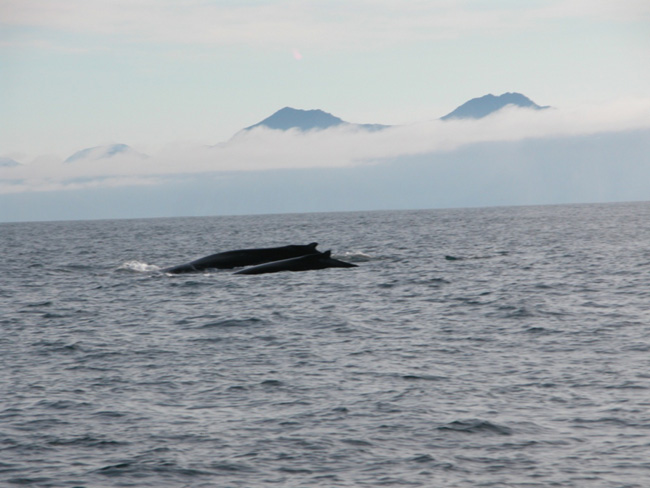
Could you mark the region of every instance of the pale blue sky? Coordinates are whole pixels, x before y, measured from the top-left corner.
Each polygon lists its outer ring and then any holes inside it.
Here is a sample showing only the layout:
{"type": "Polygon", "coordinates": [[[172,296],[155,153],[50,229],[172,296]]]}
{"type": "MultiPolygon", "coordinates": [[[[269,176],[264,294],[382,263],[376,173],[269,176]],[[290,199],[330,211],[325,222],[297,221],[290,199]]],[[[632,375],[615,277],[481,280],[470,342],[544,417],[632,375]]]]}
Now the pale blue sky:
{"type": "Polygon", "coordinates": [[[611,103],[626,98],[650,100],[650,3],[646,0],[432,1],[377,0],[238,1],[167,0],[0,0],[0,156],[10,156],[26,164],[37,155],[52,154],[65,158],[79,149],[112,142],[126,143],[143,152],[154,152],[169,143],[186,142],[212,145],[229,138],[241,128],[255,123],[283,107],[320,108],[351,122],[401,124],[438,118],[468,99],[489,93],[522,92],[539,104],[562,108],[611,103]]]}

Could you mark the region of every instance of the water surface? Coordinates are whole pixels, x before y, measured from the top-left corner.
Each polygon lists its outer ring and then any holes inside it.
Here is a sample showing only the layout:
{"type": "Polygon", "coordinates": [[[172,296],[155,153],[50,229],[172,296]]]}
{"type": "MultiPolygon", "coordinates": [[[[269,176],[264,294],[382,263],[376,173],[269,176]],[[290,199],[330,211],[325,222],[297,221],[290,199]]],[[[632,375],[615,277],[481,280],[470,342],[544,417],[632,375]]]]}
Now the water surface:
{"type": "Polygon", "coordinates": [[[650,471],[650,203],[628,204],[75,222],[0,224],[4,266],[0,284],[0,483],[9,486],[62,487],[239,487],[262,486],[357,487],[395,486],[494,487],[646,487],[650,471]],[[222,271],[170,276],[158,270],[216,252],[239,248],[312,243],[360,267],[251,276],[222,271]]]}

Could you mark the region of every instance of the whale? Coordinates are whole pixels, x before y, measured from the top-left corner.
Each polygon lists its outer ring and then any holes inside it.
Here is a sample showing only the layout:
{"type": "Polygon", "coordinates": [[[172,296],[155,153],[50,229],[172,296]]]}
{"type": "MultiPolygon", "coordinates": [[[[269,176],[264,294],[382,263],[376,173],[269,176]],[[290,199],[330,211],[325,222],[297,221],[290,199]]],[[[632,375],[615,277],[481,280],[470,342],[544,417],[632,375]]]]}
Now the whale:
{"type": "Polygon", "coordinates": [[[260,274],[288,271],[301,271],[314,270],[337,267],[342,268],[357,267],[357,265],[338,260],[331,257],[331,250],[307,255],[268,263],[243,269],[234,273],[235,274],[255,275],[260,274]]]}
{"type": "Polygon", "coordinates": [[[307,255],[317,255],[322,254],[316,248],[318,244],[315,241],[307,245],[290,245],[279,247],[265,248],[243,249],[222,252],[214,254],[183,264],[161,270],[165,273],[177,274],[184,273],[199,272],[209,269],[230,269],[240,267],[260,265],[264,263],[274,262],[307,255]]]}

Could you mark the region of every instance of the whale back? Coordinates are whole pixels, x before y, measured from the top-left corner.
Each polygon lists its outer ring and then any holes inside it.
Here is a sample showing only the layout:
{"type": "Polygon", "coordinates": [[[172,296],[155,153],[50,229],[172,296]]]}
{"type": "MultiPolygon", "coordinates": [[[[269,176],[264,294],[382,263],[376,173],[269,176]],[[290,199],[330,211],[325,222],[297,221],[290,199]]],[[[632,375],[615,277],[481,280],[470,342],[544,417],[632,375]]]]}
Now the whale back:
{"type": "Polygon", "coordinates": [[[322,269],[334,267],[357,267],[357,265],[338,260],[331,257],[331,250],[303,256],[264,264],[241,270],[234,274],[262,274],[286,271],[302,271],[322,269]]]}
{"type": "Polygon", "coordinates": [[[238,267],[252,266],[312,254],[321,254],[316,249],[317,245],[316,241],[306,245],[290,245],[272,248],[265,248],[243,249],[222,252],[211,255],[177,266],[165,269],[164,272],[175,274],[202,271],[206,269],[230,269],[238,267]]]}

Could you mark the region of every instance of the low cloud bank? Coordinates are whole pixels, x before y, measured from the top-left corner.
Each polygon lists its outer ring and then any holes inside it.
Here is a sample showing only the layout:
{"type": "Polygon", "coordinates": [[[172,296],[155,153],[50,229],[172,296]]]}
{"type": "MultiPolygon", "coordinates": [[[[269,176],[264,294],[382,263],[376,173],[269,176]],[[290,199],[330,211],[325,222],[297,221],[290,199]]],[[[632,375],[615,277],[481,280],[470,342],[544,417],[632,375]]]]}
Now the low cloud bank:
{"type": "Polygon", "coordinates": [[[244,171],[160,176],[151,184],[126,186],[115,180],[115,186],[77,187],[63,191],[47,191],[0,194],[0,221],[61,220],[281,213],[365,210],[444,208],[629,201],[650,199],[650,129],[577,136],[468,144],[451,151],[405,156],[372,164],[332,168],[277,169],[264,171],[244,171]]]}
{"type": "Polygon", "coordinates": [[[169,145],[147,158],[131,154],[119,154],[99,160],[83,159],[67,163],[42,157],[29,164],[11,167],[0,167],[0,193],[75,190],[86,188],[154,185],[169,181],[170,176],[180,177],[199,174],[261,171],[289,169],[369,167],[398,159],[421,155],[449,154],[467,145],[490,142],[510,142],[532,139],[541,140],[650,129],[650,100],[634,100],[630,99],[601,106],[582,107],[568,110],[550,109],[542,111],[508,108],[483,119],[469,120],[432,121],[369,132],[354,126],[340,126],[320,131],[301,132],[296,130],[276,131],[263,128],[240,132],[227,142],[212,146],[169,145]]]}

